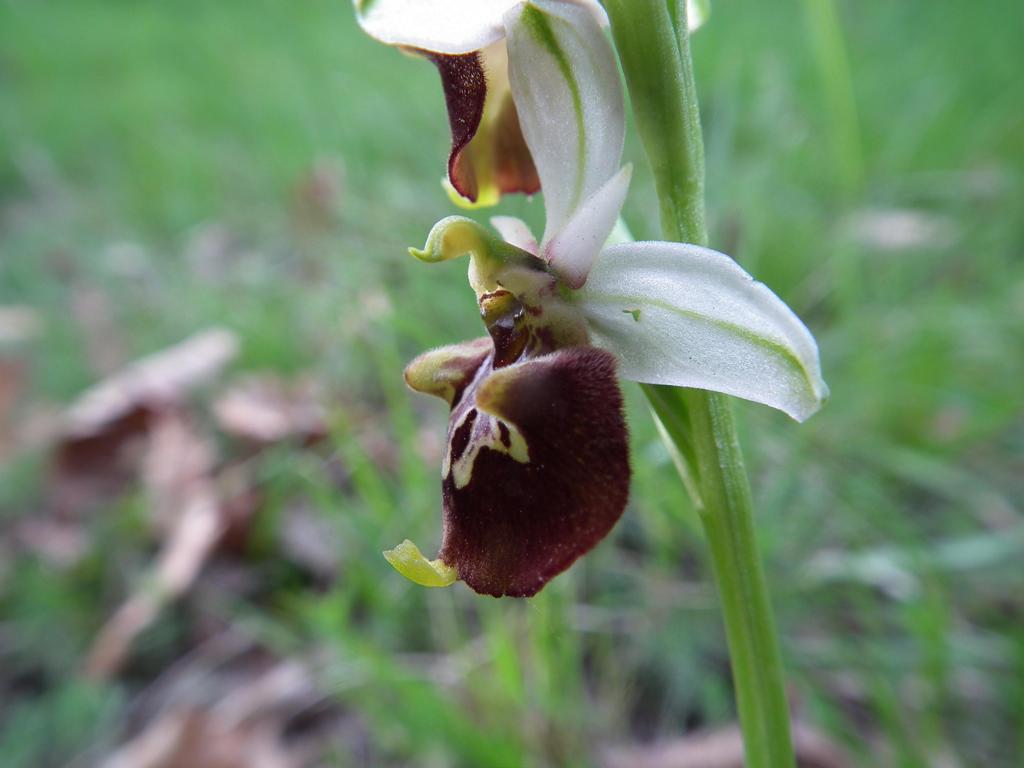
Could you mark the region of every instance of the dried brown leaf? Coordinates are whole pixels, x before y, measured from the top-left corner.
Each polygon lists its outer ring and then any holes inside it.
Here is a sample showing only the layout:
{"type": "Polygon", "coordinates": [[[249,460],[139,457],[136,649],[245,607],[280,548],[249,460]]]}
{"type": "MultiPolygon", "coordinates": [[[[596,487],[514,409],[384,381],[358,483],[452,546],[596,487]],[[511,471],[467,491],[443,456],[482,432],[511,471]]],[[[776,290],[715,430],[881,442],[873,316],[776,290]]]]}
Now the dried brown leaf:
{"type": "Polygon", "coordinates": [[[279,729],[268,723],[244,724],[233,723],[212,713],[194,710],[169,713],[158,719],[132,741],[123,746],[101,763],[102,768],[298,768],[302,763],[301,759],[283,743],[279,729]]]}
{"type": "Polygon", "coordinates": [[[169,535],[176,527],[180,517],[196,494],[213,497],[211,478],[216,458],[212,444],[198,434],[185,416],[178,411],[170,411],[157,419],[150,433],[148,444],[141,457],[141,479],[157,531],[163,536],[169,535]]]}
{"type": "Polygon", "coordinates": [[[216,377],[237,352],[238,342],[235,334],[223,329],[213,329],[199,333],[172,347],[139,360],[85,392],[63,415],[51,482],[52,504],[61,515],[74,516],[103,499],[122,491],[135,476],[147,433],[158,415],[180,406],[196,388],[216,377]]]}
{"type": "Polygon", "coordinates": [[[279,661],[227,632],[172,670],[150,694],[154,698],[148,723],[142,731],[101,764],[106,768],[229,768],[255,766],[278,768],[311,764],[309,758],[318,750],[315,740],[290,738],[286,746],[281,738],[291,719],[324,700],[307,665],[294,659],[279,661]]]}
{"type": "Polygon", "coordinates": [[[213,451],[209,443],[196,434],[186,419],[173,411],[162,416],[154,427],[143,462],[145,487],[158,527],[164,531],[163,544],[151,573],[141,580],[141,585],[115,613],[96,637],[86,663],[86,674],[95,679],[107,679],[120,668],[135,638],[155,619],[166,604],[176,599],[189,589],[223,533],[225,525],[211,472],[214,460],[213,451]]]}
{"type": "Polygon", "coordinates": [[[172,347],[138,360],[84,393],[66,413],[65,435],[69,441],[90,439],[106,433],[123,419],[140,410],[158,410],[181,403],[193,390],[215,378],[237,353],[238,341],[234,333],[224,329],[210,329],[196,334],[172,347]]]}
{"type": "MultiPolygon", "coordinates": [[[[681,738],[652,745],[613,748],[606,751],[601,762],[602,768],[744,768],[744,750],[741,730],[736,724],[716,730],[696,733],[681,738]]],[[[842,749],[820,732],[804,724],[794,723],[793,728],[793,742],[799,768],[846,768],[853,763],[842,749]]]]}
{"type": "Polygon", "coordinates": [[[287,382],[269,375],[247,377],[223,392],[213,404],[213,412],[219,426],[227,434],[240,439],[263,445],[289,440],[296,440],[307,444],[323,439],[328,434],[327,415],[319,385],[309,379],[287,382]]]}

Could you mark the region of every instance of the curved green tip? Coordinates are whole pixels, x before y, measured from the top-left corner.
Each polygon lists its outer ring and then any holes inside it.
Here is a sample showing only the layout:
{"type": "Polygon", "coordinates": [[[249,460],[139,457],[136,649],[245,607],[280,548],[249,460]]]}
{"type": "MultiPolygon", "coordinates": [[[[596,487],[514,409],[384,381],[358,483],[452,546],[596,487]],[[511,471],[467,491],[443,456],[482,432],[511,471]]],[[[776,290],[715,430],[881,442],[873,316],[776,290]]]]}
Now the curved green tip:
{"type": "Polygon", "coordinates": [[[423,249],[409,248],[409,253],[419,260],[430,263],[442,262],[468,254],[482,256],[489,255],[494,248],[496,239],[479,223],[462,216],[449,216],[437,222],[430,231],[423,249]]]}
{"type": "Polygon", "coordinates": [[[393,549],[383,552],[384,557],[398,572],[411,581],[420,585],[428,587],[444,587],[449,586],[458,580],[456,569],[445,564],[440,560],[427,560],[416,545],[407,539],[393,549]]]}
{"type": "Polygon", "coordinates": [[[410,246],[407,250],[410,255],[421,261],[427,262],[436,261],[436,259],[432,259],[429,251],[418,249],[410,246]]]}

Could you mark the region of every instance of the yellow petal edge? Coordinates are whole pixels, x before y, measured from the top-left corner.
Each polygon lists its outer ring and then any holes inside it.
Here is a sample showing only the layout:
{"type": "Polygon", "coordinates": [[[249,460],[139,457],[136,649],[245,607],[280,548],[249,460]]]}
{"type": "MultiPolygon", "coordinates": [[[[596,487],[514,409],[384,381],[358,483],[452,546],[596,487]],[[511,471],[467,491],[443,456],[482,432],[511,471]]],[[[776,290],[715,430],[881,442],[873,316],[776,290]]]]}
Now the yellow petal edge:
{"type": "Polygon", "coordinates": [[[451,202],[460,208],[467,210],[476,210],[495,206],[500,202],[501,194],[497,185],[493,183],[482,182],[478,179],[479,188],[477,200],[474,202],[462,196],[446,177],[441,182],[451,202]]]}
{"type": "Polygon", "coordinates": [[[416,545],[407,539],[393,549],[383,552],[385,558],[393,568],[406,578],[419,585],[429,587],[446,587],[458,580],[456,569],[445,564],[440,560],[427,560],[416,545]]]}

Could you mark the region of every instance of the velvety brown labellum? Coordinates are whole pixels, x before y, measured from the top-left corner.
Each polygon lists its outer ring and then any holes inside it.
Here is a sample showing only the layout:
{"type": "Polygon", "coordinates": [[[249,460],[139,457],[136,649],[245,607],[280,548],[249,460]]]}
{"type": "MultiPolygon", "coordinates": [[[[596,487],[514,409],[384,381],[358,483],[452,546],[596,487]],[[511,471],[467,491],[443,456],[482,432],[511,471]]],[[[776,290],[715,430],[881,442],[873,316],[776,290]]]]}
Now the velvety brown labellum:
{"type": "Polygon", "coordinates": [[[605,537],[621,515],[627,500],[629,482],[628,439],[613,355],[591,347],[569,347],[497,369],[489,356],[453,408],[449,436],[452,466],[476,447],[467,481],[460,485],[451,467],[443,478],[444,538],[439,559],[457,569],[459,577],[477,592],[498,596],[531,596],[605,537]],[[515,446],[524,439],[528,461],[515,446]],[[488,418],[493,427],[479,431],[488,418]],[[482,447],[471,444],[485,437],[482,447]]]}

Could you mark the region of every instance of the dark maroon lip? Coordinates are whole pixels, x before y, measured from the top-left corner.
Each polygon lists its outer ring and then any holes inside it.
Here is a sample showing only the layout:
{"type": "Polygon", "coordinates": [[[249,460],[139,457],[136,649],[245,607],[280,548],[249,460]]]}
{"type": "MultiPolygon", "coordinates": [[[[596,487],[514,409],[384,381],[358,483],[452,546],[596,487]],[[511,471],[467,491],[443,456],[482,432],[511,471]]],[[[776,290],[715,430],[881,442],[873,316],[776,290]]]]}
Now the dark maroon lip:
{"type": "Polygon", "coordinates": [[[445,534],[439,558],[476,592],[496,596],[530,597],[604,538],[619,519],[627,502],[630,474],[627,431],[613,355],[592,347],[571,347],[534,357],[496,371],[488,358],[452,412],[449,435],[452,456],[464,457],[470,450],[472,424],[481,417],[477,401],[500,376],[501,401],[487,404],[498,425],[477,452],[467,484],[459,487],[450,467],[442,482],[445,534]],[[523,437],[530,460],[523,462],[508,453],[512,429],[523,437]]]}
{"type": "MultiPolygon", "coordinates": [[[[504,366],[495,365],[496,348],[479,340],[453,349],[449,363],[441,363],[438,377],[453,386],[446,458],[442,485],[444,532],[439,558],[476,592],[496,596],[530,597],[604,538],[620,518],[628,497],[630,474],[627,431],[614,356],[591,346],[573,346],[532,353],[526,346],[520,358],[504,366]]],[[[441,395],[441,389],[413,374],[406,377],[425,391],[441,395]]]]}

